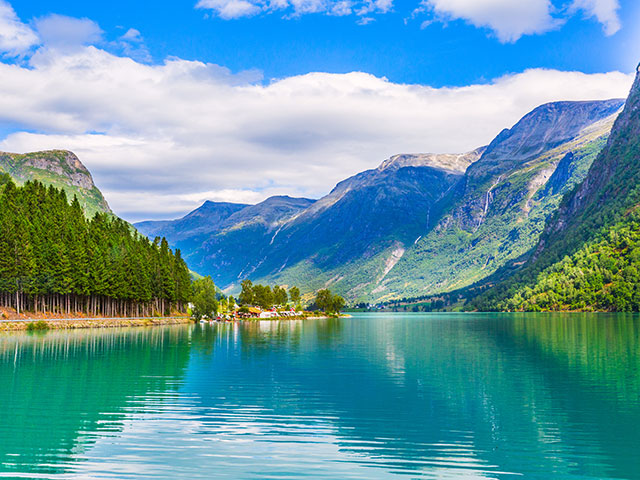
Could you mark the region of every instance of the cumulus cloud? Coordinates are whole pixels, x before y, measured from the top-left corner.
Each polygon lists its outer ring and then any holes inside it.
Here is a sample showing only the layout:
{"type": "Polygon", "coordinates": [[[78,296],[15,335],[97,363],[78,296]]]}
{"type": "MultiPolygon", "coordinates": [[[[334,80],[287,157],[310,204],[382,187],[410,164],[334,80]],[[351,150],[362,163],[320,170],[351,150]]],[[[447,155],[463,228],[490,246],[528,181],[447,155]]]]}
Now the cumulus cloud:
{"type": "Polygon", "coordinates": [[[201,0],[197,3],[196,8],[208,9],[213,11],[219,16],[224,19],[231,19],[255,15],[260,12],[267,6],[262,2],[253,3],[246,0],[201,0]]]}
{"type": "Polygon", "coordinates": [[[538,34],[546,32],[559,26],[560,21],[552,16],[552,5],[550,0],[528,0],[524,1],[502,0],[423,0],[422,5],[424,9],[432,11],[442,21],[461,19],[477,27],[490,28],[501,42],[514,42],[524,35],[538,34]]]}
{"type": "Polygon", "coordinates": [[[602,24],[606,35],[612,35],[622,28],[618,12],[620,8],[619,0],[574,0],[565,3],[560,7],[549,0],[528,0],[524,1],[502,0],[422,0],[421,5],[412,13],[412,19],[429,11],[432,17],[422,23],[422,28],[431,25],[434,21],[445,22],[456,20],[463,20],[476,27],[489,29],[502,43],[514,42],[526,35],[541,34],[560,27],[572,16],[581,13],[587,17],[592,17],[602,24]]]}
{"type": "Polygon", "coordinates": [[[0,0],[0,53],[9,56],[18,56],[23,54],[39,42],[38,36],[33,30],[23,23],[20,20],[11,6],[7,2],[0,0]]]}
{"type": "Polygon", "coordinates": [[[142,62],[151,62],[152,58],[148,49],[140,32],[134,28],[129,28],[124,34],[119,37],[115,43],[115,47],[121,51],[126,56],[142,62]]]}
{"type": "Polygon", "coordinates": [[[588,17],[594,17],[602,24],[605,34],[610,36],[619,31],[621,27],[621,22],[618,13],[620,6],[618,0],[574,0],[570,8],[571,11],[583,11],[588,17]]]}
{"type": "Polygon", "coordinates": [[[252,16],[262,13],[270,13],[279,12],[284,13],[287,18],[295,17],[306,14],[318,13],[336,16],[345,16],[353,14],[364,16],[376,13],[386,13],[392,10],[394,0],[199,0],[195,8],[210,10],[222,19],[233,19],[252,16]]]}
{"type": "Polygon", "coordinates": [[[33,56],[28,65],[0,64],[0,122],[21,126],[0,143],[0,150],[21,152],[52,148],[73,149],[90,170],[116,212],[130,220],[178,216],[195,207],[205,198],[244,202],[261,200],[274,193],[318,197],[347,176],[375,166],[392,154],[404,152],[464,152],[489,142],[498,132],[541,103],[557,100],[600,99],[625,96],[633,78],[620,73],[592,74],[536,69],[495,79],[492,83],[456,88],[432,88],[427,86],[398,84],[364,73],[334,74],[312,73],[263,84],[256,72],[233,73],[221,66],[172,58],[159,65],[148,65],[91,46],[64,53],[50,49],[33,56]]]}
{"type": "Polygon", "coordinates": [[[86,45],[99,43],[102,39],[103,32],[97,23],[87,18],[78,18],[55,14],[52,14],[35,20],[35,27],[44,45],[48,47],[64,50],[72,50],[86,45]]]}

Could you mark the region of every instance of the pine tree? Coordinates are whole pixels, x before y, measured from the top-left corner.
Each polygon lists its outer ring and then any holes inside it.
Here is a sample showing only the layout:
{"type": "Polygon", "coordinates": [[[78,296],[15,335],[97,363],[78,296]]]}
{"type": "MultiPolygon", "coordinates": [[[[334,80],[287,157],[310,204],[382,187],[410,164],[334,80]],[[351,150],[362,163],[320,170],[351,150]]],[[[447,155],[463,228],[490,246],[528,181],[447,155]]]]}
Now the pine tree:
{"type": "Polygon", "coordinates": [[[125,222],[108,214],[98,213],[90,221],[85,217],[78,199],[74,197],[70,204],[64,192],[53,187],[45,188],[40,182],[28,182],[20,188],[0,174],[0,306],[56,313],[84,312],[89,314],[110,316],[147,315],[157,312],[168,313],[175,309],[183,312],[191,297],[191,284],[189,271],[179,252],[173,253],[164,239],[151,242],[137,233],[125,222]]]}

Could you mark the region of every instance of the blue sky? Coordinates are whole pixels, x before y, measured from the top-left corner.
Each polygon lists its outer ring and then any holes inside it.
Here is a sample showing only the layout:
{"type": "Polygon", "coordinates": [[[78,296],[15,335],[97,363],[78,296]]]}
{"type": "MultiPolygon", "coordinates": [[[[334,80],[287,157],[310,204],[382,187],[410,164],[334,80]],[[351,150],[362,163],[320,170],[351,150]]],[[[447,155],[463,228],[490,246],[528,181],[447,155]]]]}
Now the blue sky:
{"type": "MultiPolygon", "coordinates": [[[[195,1],[149,3],[114,0],[108,3],[71,0],[43,1],[13,1],[14,7],[21,19],[32,19],[52,13],[95,20],[104,31],[107,38],[114,39],[123,34],[123,29],[134,28],[141,32],[152,61],[160,62],[168,56],[204,61],[226,66],[233,71],[260,69],[266,80],[318,71],[337,73],[364,71],[396,82],[428,84],[432,86],[458,86],[488,81],[503,74],[539,67],[586,72],[631,71],[640,59],[640,36],[635,26],[640,23],[640,1],[620,0],[617,12],[621,27],[614,35],[605,35],[602,24],[587,11],[555,15],[562,23],[541,34],[524,35],[516,41],[501,41],[490,27],[477,28],[464,19],[434,20],[434,12],[413,13],[420,4],[415,1],[395,1],[390,13],[372,13],[369,18],[375,19],[366,25],[358,25],[358,15],[333,16],[321,13],[300,14],[291,18],[292,9],[223,20],[210,9],[195,8],[195,1]]],[[[558,9],[571,2],[554,2],[558,9]]]]}
{"type": "Polygon", "coordinates": [[[180,216],[206,199],[255,203],[274,193],[317,197],[329,191],[337,181],[367,168],[374,168],[389,155],[404,152],[463,152],[489,142],[502,128],[509,127],[535,106],[548,101],[625,97],[640,55],[640,2],[629,0],[420,0],[202,0],[171,2],[10,1],[0,0],[0,149],[14,151],[60,148],[73,149],[90,169],[114,210],[129,220],[180,216]]]}

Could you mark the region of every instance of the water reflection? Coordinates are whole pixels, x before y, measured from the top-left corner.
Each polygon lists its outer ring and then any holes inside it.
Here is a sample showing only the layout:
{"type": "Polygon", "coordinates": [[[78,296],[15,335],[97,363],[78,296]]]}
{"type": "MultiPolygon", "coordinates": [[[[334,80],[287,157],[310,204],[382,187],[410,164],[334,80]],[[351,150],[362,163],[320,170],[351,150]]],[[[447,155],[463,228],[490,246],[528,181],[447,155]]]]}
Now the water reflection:
{"type": "Polygon", "coordinates": [[[638,422],[640,418],[640,326],[638,316],[608,315],[362,315],[344,320],[263,322],[111,332],[55,333],[40,337],[0,337],[0,380],[11,387],[0,393],[2,411],[16,411],[0,428],[0,473],[35,471],[118,478],[213,478],[391,478],[506,478],[516,475],[533,478],[640,478],[638,422]],[[23,441],[11,442],[13,431],[26,431],[23,441]]]}
{"type": "Polygon", "coordinates": [[[100,437],[117,434],[126,415],[138,410],[140,397],[177,388],[176,379],[182,375],[189,358],[188,330],[177,328],[159,328],[155,329],[120,329],[56,331],[44,334],[17,334],[0,336],[0,410],[2,417],[0,424],[0,472],[56,473],[64,471],[71,460],[91,446],[100,437]]]}

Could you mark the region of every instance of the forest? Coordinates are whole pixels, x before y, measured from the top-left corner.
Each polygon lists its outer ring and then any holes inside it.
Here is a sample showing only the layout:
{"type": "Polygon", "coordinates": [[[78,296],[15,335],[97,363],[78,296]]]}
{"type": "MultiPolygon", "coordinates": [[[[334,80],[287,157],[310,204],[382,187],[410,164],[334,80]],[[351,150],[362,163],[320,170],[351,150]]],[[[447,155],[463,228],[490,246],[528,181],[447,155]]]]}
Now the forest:
{"type": "Polygon", "coordinates": [[[169,315],[173,311],[185,312],[191,293],[191,280],[189,271],[178,250],[172,252],[164,238],[151,241],[137,233],[128,223],[110,214],[98,213],[91,219],[86,218],[76,196],[70,203],[64,191],[33,180],[17,187],[8,175],[0,173],[0,306],[15,309],[18,313],[26,311],[49,314],[63,314],[82,313],[92,316],[136,316],[169,315]]]}
{"type": "Polygon", "coordinates": [[[513,286],[503,298],[487,296],[490,303],[487,309],[517,311],[640,311],[640,272],[637,268],[640,264],[640,213],[634,210],[628,213],[626,217],[611,227],[607,228],[573,254],[550,266],[539,273],[532,284],[513,286]]]}

